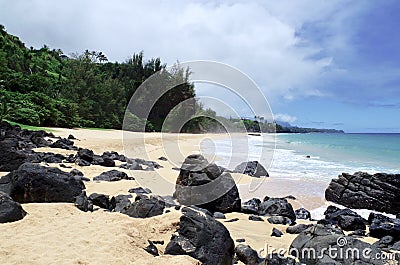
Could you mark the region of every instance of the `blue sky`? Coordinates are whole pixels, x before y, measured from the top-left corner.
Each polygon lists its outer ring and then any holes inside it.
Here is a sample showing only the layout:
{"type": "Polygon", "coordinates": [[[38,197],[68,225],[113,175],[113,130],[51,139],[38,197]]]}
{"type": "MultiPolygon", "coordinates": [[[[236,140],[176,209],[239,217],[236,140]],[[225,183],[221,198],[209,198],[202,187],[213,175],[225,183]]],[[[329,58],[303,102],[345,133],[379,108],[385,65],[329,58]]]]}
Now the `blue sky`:
{"type": "MultiPolygon", "coordinates": [[[[199,60],[211,60],[226,63],[241,70],[255,81],[266,97],[276,118],[299,126],[343,129],[347,132],[400,132],[400,35],[397,30],[400,23],[400,2],[395,0],[367,1],[332,0],[328,1],[306,0],[291,1],[287,0],[245,1],[134,1],[120,0],[112,1],[96,0],[80,1],[76,0],[66,1],[32,0],[0,0],[0,23],[5,25],[10,33],[20,36],[27,46],[41,47],[44,43],[53,48],[60,48],[66,53],[81,52],[86,49],[102,51],[112,60],[123,61],[135,52],[143,50],[147,58],[159,57],[169,65],[178,61],[199,60]]],[[[251,115],[240,102],[240,98],[230,97],[223,91],[208,87],[198,86],[199,96],[213,96],[226,101],[245,117],[251,115]]],[[[215,106],[211,106],[226,115],[226,111],[215,106]]]]}

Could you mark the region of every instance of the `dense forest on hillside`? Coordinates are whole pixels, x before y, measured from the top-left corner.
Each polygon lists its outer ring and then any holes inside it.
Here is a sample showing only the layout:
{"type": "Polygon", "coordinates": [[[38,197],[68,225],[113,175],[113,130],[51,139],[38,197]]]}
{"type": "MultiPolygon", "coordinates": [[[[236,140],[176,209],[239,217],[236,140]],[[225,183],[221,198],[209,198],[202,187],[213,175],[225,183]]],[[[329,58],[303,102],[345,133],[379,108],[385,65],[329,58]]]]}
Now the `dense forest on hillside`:
{"type": "Polygon", "coordinates": [[[157,57],[144,62],[143,52],[134,55],[124,62],[109,62],[105,53],[87,50],[80,54],[64,55],[61,49],[51,49],[45,45],[39,49],[29,48],[17,37],[7,33],[4,26],[0,24],[0,120],[7,120],[27,125],[57,127],[89,127],[121,129],[125,118],[125,129],[136,131],[159,131],[163,130],[173,132],[216,132],[235,131],[268,132],[309,132],[314,130],[294,127],[288,128],[272,123],[265,123],[260,120],[239,119],[235,120],[217,116],[213,110],[204,108],[196,98],[194,85],[189,82],[190,69],[181,69],[178,64],[170,70],[166,71],[166,65],[157,57]],[[149,113],[140,113],[140,106],[148,104],[148,98],[155,94],[159,88],[149,86],[139,98],[126,110],[129,102],[133,94],[144,81],[159,71],[164,84],[178,84],[158,99],[149,113]],[[175,121],[188,121],[182,126],[174,126],[175,121]]]}
{"type": "MultiPolygon", "coordinates": [[[[0,26],[0,97],[1,103],[0,118],[30,125],[46,126],[77,127],[121,128],[126,107],[130,98],[143,81],[153,74],[165,68],[159,58],[144,61],[142,52],[134,55],[123,63],[109,62],[103,52],[86,51],[82,54],[75,54],[68,57],[61,51],[44,46],[40,49],[28,48],[18,38],[7,33],[4,26],[0,26]]],[[[194,86],[187,82],[189,72],[183,71],[176,71],[172,73],[165,71],[165,78],[184,80],[183,84],[171,90],[159,100],[152,110],[146,122],[149,130],[159,130],[163,120],[170,109],[183,100],[189,98],[195,98],[194,86]]],[[[138,121],[148,117],[134,117],[138,121]]]]}

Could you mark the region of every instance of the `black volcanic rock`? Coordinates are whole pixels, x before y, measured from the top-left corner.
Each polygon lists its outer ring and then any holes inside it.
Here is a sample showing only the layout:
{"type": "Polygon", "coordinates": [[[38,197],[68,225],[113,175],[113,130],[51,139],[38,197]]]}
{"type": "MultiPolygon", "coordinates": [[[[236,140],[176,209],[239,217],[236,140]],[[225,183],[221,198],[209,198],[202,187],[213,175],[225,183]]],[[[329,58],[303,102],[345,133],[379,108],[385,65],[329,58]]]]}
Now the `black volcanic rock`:
{"type": "Polygon", "coordinates": [[[58,162],[59,156],[51,153],[36,153],[31,150],[34,148],[52,145],[50,141],[45,140],[44,137],[49,136],[53,137],[55,136],[44,131],[35,131],[23,130],[18,126],[13,126],[6,122],[1,122],[0,125],[0,171],[10,171],[15,170],[24,163],[29,162],[49,162],[47,163],[58,162]]]}
{"type": "Polygon", "coordinates": [[[109,196],[104,194],[93,193],[89,196],[89,200],[91,200],[93,204],[94,205],[104,209],[111,210],[112,206],[109,199],[109,196]]]}
{"type": "Polygon", "coordinates": [[[298,234],[302,232],[312,226],[311,224],[300,224],[293,226],[289,226],[286,230],[287,233],[292,234],[298,234]]]}
{"type": "Polygon", "coordinates": [[[286,199],[282,198],[272,198],[266,197],[263,202],[259,205],[259,209],[258,211],[259,215],[268,216],[281,216],[289,218],[293,223],[296,219],[296,216],[292,206],[286,199]]]}
{"type": "Polygon", "coordinates": [[[291,255],[299,258],[300,262],[307,264],[342,264],[346,265],[355,264],[383,264],[383,260],[371,259],[371,257],[377,257],[377,254],[382,254],[376,247],[352,237],[344,235],[343,231],[334,227],[317,224],[310,227],[302,232],[295,238],[290,247],[290,253],[291,255]],[[313,255],[304,254],[307,249],[312,249],[315,254],[313,255]],[[330,253],[336,253],[336,255],[329,255],[328,249],[336,249],[336,251],[330,253]],[[369,257],[362,254],[367,247],[369,257]],[[359,254],[353,254],[352,249],[357,249],[359,254]],[[339,255],[339,253],[349,253],[346,255],[339,255]]]}
{"type": "Polygon", "coordinates": [[[47,147],[51,145],[52,143],[44,139],[40,134],[32,133],[32,136],[30,138],[31,142],[37,146],[38,147],[47,147]]]}
{"type": "Polygon", "coordinates": [[[187,157],[181,167],[180,173],[176,183],[174,196],[177,198],[178,202],[184,205],[196,205],[200,207],[214,212],[216,211],[224,213],[236,211],[240,211],[241,207],[241,202],[238,190],[233,178],[229,173],[224,173],[216,164],[210,163],[201,155],[192,155],[187,157]]]}
{"type": "Polygon", "coordinates": [[[249,218],[248,219],[252,221],[258,221],[262,222],[265,220],[261,217],[256,215],[249,215],[249,218]]]}
{"type": "Polygon", "coordinates": [[[115,197],[112,197],[110,200],[110,209],[116,212],[118,212],[125,213],[127,209],[131,206],[131,203],[130,198],[132,198],[132,195],[119,195],[115,197]]]}
{"type": "Polygon", "coordinates": [[[115,162],[112,158],[107,156],[104,156],[102,157],[103,161],[99,163],[101,166],[108,167],[115,167],[115,162]]]}
{"type": "Polygon", "coordinates": [[[365,230],[366,228],[367,220],[366,220],[359,215],[353,211],[349,209],[340,209],[336,207],[330,205],[325,213],[325,220],[333,224],[337,224],[340,228],[346,231],[365,230]]]}
{"type": "Polygon", "coordinates": [[[370,213],[368,220],[369,225],[370,236],[378,238],[381,238],[385,236],[391,236],[397,240],[400,240],[400,220],[398,219],[393,219],[386,216],[380,214],[370,213]]]}
{"type": "Polygon", "coordinates": [[[259,257],[257,251],[256,251],[249,246],[249,245],[240,244],[235,247],[235,253],[238,260],[247,265],[260,265],[265,263],[265,259],[259,257]]]}
{"type": "Polygon", "coordinates": [[[58,140],[52,144],[51,143],[50,147],[55,148],[57,148],[69,150],[77,150],[78,148],[74,146],[74,142],[68,139],[64,138],[58,140]]]}
{"type": "Polygon", "coordinates": [[[100,174],[100,175],[93,178],[94,181],[110,181],[110,182],[114,181],[118,181],[123,179],[128,180],[134,180],[134,178],[132,177],[128,177],[128,175],[124,172],[116,170],[112,170],[110,171],[104,172],[100,174]]]}
{"type": "Polygon", "coordinates": [[[76,196],[80,195],[85,187],[82,181],[75,178],[68,173],[57,168],[49,167],[44,167],[37,164],[25,163],[15,170],[0,179],[0,190],[4,191],[12,197],[14,201],[21,203],[48,202],[74,202],[76,196]]]}
{"type": "Polygon", "coordinates": [[[125,163],[120,165],[119,167],[122,168],[132,170],[143,170],[143,167],[138,163],[134,161],[131,163],[125,163]]]}
{"type": "Polygon", "coordinates": [[[159,160],[163,161],[167,161],[169,160],[165,157],[162,156],[158,158],[159,160]]]}
{"type": "Polygon", "coordinates": [[[0,171],[11,171],[16,169],[26,161],[29,155],[26,151],[22,150],[19,146],[19,140],[15,138],[8,138],[0,141],[0,154],[1,152],[0,161],[0,171]]]}
{"type": "Polygon", "coordinates": [[[330,201],[355,209],[367,209],[396,214],[400,212],[400,174],[391,174],[379,173],[372,175],[361,172],[357,172],[352,175],[345,173],[339,175],[338,179],[333,179],[325,192],[325,198],[330,201]]]}
{"type": "Polygon", "coordinates": [[[293,221],[287,217],[281,216],[271,216],[273,217],[269,217],[267,220],[269,223],[274,224],[291,225],[295,222],[293,221]]]}
{"type": "Polygon", "coordinates": [[[257,198],[253,198],[248,201],[244,202],[241,207],[241,211],[244,213],[251,214],[258,214],[259,207],[261,203],[261,200],[257,198]]]}
{"type": "Polygon", "coordinates": [[[94,152],[92,150],[86,149],[79,149],[78,153],[77,154],[79,158],[86,161],[90,163],[93,161],[94,157],[94,152]]]}
{"type": "Polygon", "coordinates": [[[143,195],[138,195],[135,200],[129,207],[126,211],[125,214],[129,215],[130,217],[139,218],[146,218],[155,216],[163,214],[163,213],[165,206],[165,202],[161,199],[152,195],[149,199],[147,196],[143,195]]]}
{"type": "Polygon", "coordinates": [[[85,191],[81,191],[83,192],[79,195],[75,197],[75,201],[74,203],[76,207],[82,211],[86,212],[90,211],[91,213],[93,210],[93,205],[92,201],[88,198],[85,191]]]}
{"type": "Polygon", "coordinates": [[[206,265],[231,265],[233,261],[234,249],[234,243],[227,229],[221,223],[217,221],[209,214],[195,210],[191,208],[186,207],[182,209],[183,216],[181,216],[178,230],[176,232],[172,237],[165,250],[164,254],[175,255],[188,255],[198,260],[206,265]]]}
{"type": "Polygon", "coordinates": [[[144,248],[144,250],[150,254],[152,254],[154,256],[159,256],[159,253],[157,248],[151,240],[148,240],[149,245],[144,248]]]}
{"type": "Polygon", "coordinates": [[[5,193],[0,191],[0,223],[4,223],[17,221],[23,219],[26,215],[27,213],[25,212],[20,204],[12,200],[12,199],[9,195],[5,193]]]}
{"type": "Polygon", "coordinates": [[[132,188],[128,190],[129,193],[144,194],[149,194],[153,192],[149,189],[148,188],[136,187],[137,188],[132,188]]]}
{"type": "Polygon", "coordinates": [[[311,219],[311,213],[307,210],[305,208],[302,208],[295,210],[295,214],[297,219],[311,219]]]}
{"type": "Polygon", "coordinates": [[[247,162],[244,162],[240,164],[237,166],[236,167],[233,172],[245,174],[250,176],[259,178],[260,177],[269,177],[269,175],[266,169],[257,161],[251,161],[247,162]]]}
{"type": "Polygon", "coordinates": [[[271,236],[274,237],[281,237],[283,234],[281,231],[276,228],[273,228],[271,236]]]}

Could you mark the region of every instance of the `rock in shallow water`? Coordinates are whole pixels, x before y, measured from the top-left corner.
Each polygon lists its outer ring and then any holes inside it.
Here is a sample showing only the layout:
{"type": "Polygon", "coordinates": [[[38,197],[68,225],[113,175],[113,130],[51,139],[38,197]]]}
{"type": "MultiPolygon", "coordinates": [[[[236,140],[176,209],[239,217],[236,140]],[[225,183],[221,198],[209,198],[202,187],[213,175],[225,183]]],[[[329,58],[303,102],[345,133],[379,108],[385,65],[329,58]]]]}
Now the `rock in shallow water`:
{"type": "Polygon", "coordinates": [[[175,234],[172,237],[165,250],[165,254],[176,255],[188,255],[199,260],[204,264],[209,265],[231,265],[233,260],[234,250],[234,243],[227,229],[221,223],[217,221],[210,215],[206,213],[198,211],[188,207],[182,209],[183,214],[181,217],[179,227],[175,234]]]}
{"type": "Polygon", "coordinates": [[[325,192],[325,198],[330,201],[340,204],[353,209],[367,209],[396,214],[400,212],[400,174],[391,174],[379,173],[372,175],[362,172],[357,172],[352,175],[345,173],[339,175],[338,179],[333,179],[325,192]]]}
{"type": "Polygon", "coordinates": [[[248,175],[250,176],[259,178],[260,177],[269,177],[269,175],[266,169],[257,161],[251,161],[247,162],[244,162],[240,164],[237,166],[236,167],[233,172],[235,173],[239,173],[248,175]]]}

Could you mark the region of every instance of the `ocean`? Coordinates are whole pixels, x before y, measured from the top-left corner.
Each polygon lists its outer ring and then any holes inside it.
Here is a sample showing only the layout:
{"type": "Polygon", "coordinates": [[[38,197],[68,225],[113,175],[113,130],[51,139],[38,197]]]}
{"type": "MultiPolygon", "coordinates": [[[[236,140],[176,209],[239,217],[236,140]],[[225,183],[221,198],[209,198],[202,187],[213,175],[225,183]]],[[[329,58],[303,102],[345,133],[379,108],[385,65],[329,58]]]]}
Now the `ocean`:
{"type": "Polygon", "coordinates": [[[256,193],[260,198],[261,194],[276,196],[294,195],[304,198],[319,198],[323,201],[325,190],[331,180],[344,172],[353,174],[358,171],[367,172],[371,174],[379,172],[392,173],[400,173],[400,134],[345,134],[311,133],[307,134],[283,134],[256,136],[248,136],[246,140],[239,143],[234,138],[214,141],[212,149],[208,144],[207,151],[215,153],[216,163],[232,170],[239,161],[254,160],[260,161],[269,172],[270,177],[265,186],[261,187],[262,190],[256,193]],[[268,184],[268,181],[278,182],[278,185],[268,184]],[[275,187],[272,191],[270,187],[275,187]]]}

